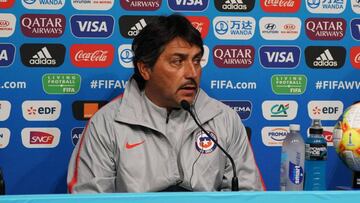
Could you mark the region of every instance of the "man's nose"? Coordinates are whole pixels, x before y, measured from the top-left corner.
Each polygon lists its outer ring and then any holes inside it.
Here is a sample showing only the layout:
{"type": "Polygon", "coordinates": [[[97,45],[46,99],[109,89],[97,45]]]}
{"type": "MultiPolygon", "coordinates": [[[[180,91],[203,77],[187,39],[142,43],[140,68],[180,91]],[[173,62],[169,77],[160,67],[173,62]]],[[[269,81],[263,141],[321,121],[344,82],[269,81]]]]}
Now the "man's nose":
{"type": "Polygon", "coordinates": [[[197,69],[198,67],[194,63],[193,61],[189,61],[186,66],[185,75],[186,78],[193,78],[197,77],[198,73],[197,69]]]}

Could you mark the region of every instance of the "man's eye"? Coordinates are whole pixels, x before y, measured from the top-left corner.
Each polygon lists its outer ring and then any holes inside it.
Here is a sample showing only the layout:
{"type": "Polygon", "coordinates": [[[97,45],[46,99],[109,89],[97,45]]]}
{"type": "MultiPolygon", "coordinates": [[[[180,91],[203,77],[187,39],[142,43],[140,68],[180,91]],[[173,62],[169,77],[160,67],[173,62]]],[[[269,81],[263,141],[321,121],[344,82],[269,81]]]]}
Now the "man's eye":
{"type": "Polygon", "coordinates": [[[182,64],[182,60],[180,59],[176,59],[172,60],[172,63],[176,65],[181,65],[182,64]]]}

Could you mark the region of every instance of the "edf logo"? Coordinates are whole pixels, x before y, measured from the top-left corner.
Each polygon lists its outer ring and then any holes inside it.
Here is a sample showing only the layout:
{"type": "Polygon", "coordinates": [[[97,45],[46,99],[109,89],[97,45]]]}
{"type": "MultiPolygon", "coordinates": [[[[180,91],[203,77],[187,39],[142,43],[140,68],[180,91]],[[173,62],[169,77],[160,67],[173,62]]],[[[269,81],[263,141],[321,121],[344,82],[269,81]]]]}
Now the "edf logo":
{"type": "Polygon", "coordinates": [[[22,110],[23,116],[26,120],[31,121],[54,121],[58,119],[60,115],[61,108],[61,104],[60,102],[55,100],[51,101],[51,100],[46,101],[44,100],[40,101],[31,100],[33,101],[27,100],[29,101],[24,101],[22,105],[22,110]]]}
{"type": "Polygon", "coordinates": [[[205,10],[208,6],[209,2],[208,0],[168,0],[168,2],[169,8],[175,11],[201,11],[205,10]]]}
{"type": "Polygon", "coordinates": [[[264,46],[259,49],[260,61],[263,67],[268,68],[294,68],[299,65],[300,55],[300,48],[295,46],[264,46]]]}
{"type": "Polygon", "coordinates": [[[343,103],[340,101],[310,101],[308,104],[308,113],[310,118],[312,119],[331,120],[338,120],[341,115],[343,112],[343,103]]]}
{"type": "Polygon", "coordinates": [[[0,44],[0,68],[9,66],[13,63],[15,54],[15,47],[11,44],[0,44]]]}
{"type": "Polygon", "coordinates": [[[73,34],[75,37],[84,38],[107,38],[111,36],[113,32],[114,24],[114,19],[112,16],[106,15],[73,15],[70,20],[71,26],[71,30],[73,34]]]}

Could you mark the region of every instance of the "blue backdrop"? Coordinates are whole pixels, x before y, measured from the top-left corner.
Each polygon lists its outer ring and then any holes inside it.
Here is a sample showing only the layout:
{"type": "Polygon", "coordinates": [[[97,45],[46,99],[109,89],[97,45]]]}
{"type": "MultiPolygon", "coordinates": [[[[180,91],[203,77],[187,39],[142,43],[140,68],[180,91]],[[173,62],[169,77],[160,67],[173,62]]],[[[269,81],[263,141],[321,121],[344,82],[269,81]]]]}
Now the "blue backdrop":
{"type": "MultiPolygon", "coordinates": [[[[10,0],[0,4],[0,166],[3,170],[8,194],[66,193],[66,182],[67,166],[72,150],[87,120],[94,112],[108,101],[123,92],[124,84],[134,70],[130,67],[132,54],[128,50],[134,36],[145,26],[150,16],[170,14],[176,12],[192,17],[194,26],[201,29],[208,52],[205,57],[201,86],[211,96],[228,104],[238,111],[244,123],[251,131],[251,141],[257,162],[268,190],[279,190],[280,145],[288,130],[288,125],[292,123],[300,124],[302,134],[305,139],[312,118],[321,118],[330,145],[332,136],[332,128],[345,108],[360,99],[359,92],[359,27],[358,16],[360,5],[356,0],[220,0],[153,0],[149,1],[133,0],[122,1],[30,0],[16,0],[13,5],[10,0]]],[[[351,172],[337,156],[334,147],[330,146],[327,165],[327,180],[329,190],[337,187],[351,184],[351,172]]]]}

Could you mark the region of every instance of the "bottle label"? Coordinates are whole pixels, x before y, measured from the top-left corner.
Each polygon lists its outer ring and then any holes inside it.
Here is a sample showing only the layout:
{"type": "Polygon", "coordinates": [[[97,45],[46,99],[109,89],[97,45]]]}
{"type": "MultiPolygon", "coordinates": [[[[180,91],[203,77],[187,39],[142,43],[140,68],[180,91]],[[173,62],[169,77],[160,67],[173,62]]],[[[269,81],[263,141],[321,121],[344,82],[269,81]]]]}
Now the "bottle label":
{"type": "Polygon", "coordinates": [[[326,160],[327,158],[327,144],[325,143],[313,143],[311,144],[306,144],[305,147],[305,159],[308,160],[326,160]]]}
{"type": "Polygon", "coordinates": [[[289,162],[289,180],[294,184],[298,185],[302,184],[303,180],[304,172],[302,167],[291,162],[289,162]]]}

